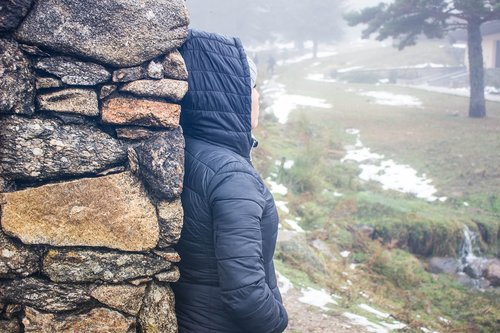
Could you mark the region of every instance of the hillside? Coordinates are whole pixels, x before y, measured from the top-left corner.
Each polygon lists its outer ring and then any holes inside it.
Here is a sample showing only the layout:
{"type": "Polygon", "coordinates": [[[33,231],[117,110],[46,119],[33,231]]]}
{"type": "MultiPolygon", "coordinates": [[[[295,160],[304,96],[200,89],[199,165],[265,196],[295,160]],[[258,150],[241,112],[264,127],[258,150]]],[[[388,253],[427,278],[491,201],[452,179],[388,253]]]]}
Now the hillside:
{"type": "MultiPolygon", "coordinates": [[[[261,78],[263,113],[260,127],[256,133],[261,145],[255,151],[254,161],[274,193],[281,219],[281,231],[276,263],[282,278],[282,289],[294,285],[283,295],[292,310],[290,332],[331,332],[330,322],[340,332],[349,325],[362,325],[366,331],[377,332],[400,331],[411,332],[496,332],[500,327],[498,288],[491,286],[496,280],[471,277],[474,265],[497,265],[500,252],[500,102],[488,102],[488,118],[479,120],[467,119],[467,98],[389,84],[389,78],[371,84],[332,75],[332,71],[364,75],[363,68],[417,67],[421,64],[459,65],[455,51],[441,43],[431,42],[401,52],[372,44],[332,48],[323,51],[318,59],[288,52],[272,76],[261,78]],[[452,270],[465,271],[452,274],[436,274],[434,263],[441,260],[454,264],[452,270]]],[[[259,53],[262,60],[270,53],[259,53]]],[[[265,64],[261,64],[261,72],[265,73],[265,64]]]]}

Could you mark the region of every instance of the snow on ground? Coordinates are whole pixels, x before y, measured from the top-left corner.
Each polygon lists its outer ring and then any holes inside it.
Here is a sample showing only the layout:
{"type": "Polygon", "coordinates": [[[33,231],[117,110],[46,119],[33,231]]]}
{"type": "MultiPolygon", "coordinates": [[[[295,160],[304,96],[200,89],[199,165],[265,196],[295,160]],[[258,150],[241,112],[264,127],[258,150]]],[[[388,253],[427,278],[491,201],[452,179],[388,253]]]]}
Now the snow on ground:
{"type": "Polygon", "coordinates": [[[359,70],[364,68],[364,66],[351,66],[353,67],[348,67],[335,70],[339,73],[344,73],[352,71],[359,70]]]}
{"type": "Polygon", "coordinates": [[[422,107],[422,103],[418,98],[408,95],[404,95],[381,91],[368,91],[359,93],[360,95],[365,96],[371,97],[375,99],[374,103],[376,104],[394,106],[401,106],[418,107],[422,107]]]}
{"type": "Polygon", "coordinates": [[[292,160],[287,160],[283,162],[280,160],[276,160],[275,163],[276,166],[281,167],[283,164],[283,168],[287,170],[292,168],[295,162],[292,160]]]}
{"type": "Polygon", "coordinates": [[[331,83],[337,82],[336,80],[331,78],[325,77],[325,75],[321,73],[317,73],[313,74],[309,74],[306,76],[306,80],[322,82],[331,83]]]}
{"type": "Polygon", "coordinates": [[[276,200],[275,203],[276,207],[281,210],[285,213],[289,214],[289,208],[287,206],[287,202],[283,201],[276,200]]]}
{"type": "Polygon", "coordinates": [[[375,323],[360,315],[355,314],[347,312],[344,312],[343,315],[344,316],[351,320],[352,323],[363,326],[370,332],[379,333],[388,333],[393,330],[400,329],[406,327],[406,325],[402,323],[395,321],[392,323],[375,323]]]}
{"type": "Polygon", "coordinates": [[[441,68],[446,67],[448,66],[443,64],[429,63],[422,63],[424,64],[419,64],[409,67],[412,68],[441,68]]]}
{"type": "Polygon", "coordinates": [[[270,179],[272,178],[267,178],[266,180],[270,187],[270,192],[274,194],[279,194],[285,196],[288,192],[288,191],[287,187],[272,180],[270,179]]]}
{"type": "Polygon", "coordinates": [[[350,251],[343,251],[341,253],[340,251],[340,255],[344,258],[346,258],[350,255],[350,251]]]}
{"type": "Polygon", "coordinates": [[[284,124],[287,122],[289,113],[301,106],[309,106],[317,108],[332,108],[332,105],[328,103],[324,99],[292,94],[287,94],[284,85],[278,83],[273,80],[269,80],[264,83],[262,93],[267,102],[268,106],[265,111],[274,113],[280,123],[284,124]]]}
{"type": "Polygon", "coordinates": [[[299,299],[300,302],[318,307],[325,311],[329,309],[325,306],[330,303],[337,304],[337,301],[333,298],[341,298],[338,296],[327,293],[324,289],[319,290],[311,288],[307,288],[305,289],[301,289],[302,295],[299,299]]]}
{"type": "Polygon", "coordinates": [[[350,134],[356,135],[356,145],[346,147],[347,151],[346,155],[341,161],[351,160],[358,162],[361,170],[360,178],[366,181],[372,180],[381,183],[384,190],[389,189],[405,193],[409,193],[413,194],[417,197],[431,201],[445,201],[447,197],[435,197],[437,189],[431,184],[432,180],[427,178],[425,174],[419,176],[416,170],[407,165],[398,164],[391,159],[385,160],[383,155],[372,153],[369,148],[365,147],[361,142],[359,130],[355,129],[349,129],[345,131],[350,134]]]}
{"type": "Polygon", "coordinates": [[[283,295],[287,293],[289,290],[293,288],[293,285],[290,280],[283,275],[277,271],[276,272],[277,280],[279,289],[281,294],[283,295]]]}
{"type": "MultiPolygon", "coordinates": [[[[460,96],[469,97],[470,96],[470,92],[469,88],[452,88],[432,86],[424,84],[420,85],[403,85],[409,87],[423,90],[428,91],[448,94],[460,96]]],[[[494,87],[485,87],[485,99],[491,101],[500,102],[500,96],[496,95],[496,94],[500,93],[500,91],[494,87]]]]}
{"type": "Polygon", "coordinates": [[[299,225],[296,220],[288,219],[283,220],[291,227],[294,231],[302,233],[305,232],[299,225]]]}
{"type": "MultiPolygon", "coordinates": [[[[285,65],[298,63],[307,60],[309,60],[313,59],[313,54],[312,52],[307,54],[290,58],[285,59],[278,62],[279,65],[285,65]]],[[[322,58],[334,56],[338,54],[338,52],[334,51],[322,51],[317,53],[317,58],[322,58]]]]}
{"type": "Polygon", "coordinates": [[[284,162],[283,168],[287,170],[292,168],[294,164],[294,161],[292,160],[287,160],[286,162],[285,160],[285,164],[284,162]]]}
{"type": "Polygon", "coordinates": [[[379,317],[384,318],[389,318],[390,316],[390,314],[385,313],[375,309],[372,307],[366,304],[363,303],[358,306],[364,310],[374,314],[379,317]]]}

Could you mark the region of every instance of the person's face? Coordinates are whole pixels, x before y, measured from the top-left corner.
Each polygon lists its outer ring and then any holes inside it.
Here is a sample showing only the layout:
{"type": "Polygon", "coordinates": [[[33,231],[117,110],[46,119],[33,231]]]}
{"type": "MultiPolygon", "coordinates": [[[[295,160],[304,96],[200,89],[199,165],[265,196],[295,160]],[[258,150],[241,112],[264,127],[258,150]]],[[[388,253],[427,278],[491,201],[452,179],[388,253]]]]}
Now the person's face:
{"type": "Polygon", "coordinates": [[[252,99],[251,108],[251,128],[254,129],[258,126],[258,121],[260,109],[259,111],[259,99],[260,95],[255,86],[252,90],[251,99],[252,99]]]}

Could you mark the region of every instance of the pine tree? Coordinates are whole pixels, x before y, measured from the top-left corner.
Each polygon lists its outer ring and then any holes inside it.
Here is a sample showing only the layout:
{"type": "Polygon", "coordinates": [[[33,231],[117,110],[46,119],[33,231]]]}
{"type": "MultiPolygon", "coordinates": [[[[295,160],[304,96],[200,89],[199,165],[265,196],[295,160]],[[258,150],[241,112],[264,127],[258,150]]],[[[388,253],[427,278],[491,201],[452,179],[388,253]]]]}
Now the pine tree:
{"type": "Polygon", "coordinates": [[[348,13],[345,17],[349,25],[367,24],[362,33],[362,38],[367,38],[376,33],[376,39],[380,41],[390,37],[394,38],[399,49],[416,44],[419,35],[424,35],[430,38],[443,38],[447,32],[457,29],[466,29],[468,33],[467,41],[469,66],[470,92],[469,117],[481,118],[486,116],[484,89],[484,75],[482,45],[482,38],[480,29],[482,24],[489,21],[500,20],[500,0],[396,0],[389,4],[381,3],[377,6],[364,8],[360,11],[348,13]]]}

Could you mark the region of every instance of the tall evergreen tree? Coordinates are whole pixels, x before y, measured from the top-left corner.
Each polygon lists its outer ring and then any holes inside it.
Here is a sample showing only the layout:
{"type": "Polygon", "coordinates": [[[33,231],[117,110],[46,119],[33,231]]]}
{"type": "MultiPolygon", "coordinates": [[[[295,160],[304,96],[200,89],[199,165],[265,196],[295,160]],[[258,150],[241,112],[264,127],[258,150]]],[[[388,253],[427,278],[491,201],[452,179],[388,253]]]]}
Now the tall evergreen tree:
{"type": "Polygon", "coordinates": [[[391,36],[396,40],[399,50],[416,43],[419,35],[424,35],[430,38],[442,38],[448,31],[458,29],[466,29],[468,33],[467,45],[468,49],[470,92],[469,117],[481,118],[486,116],[484,89],[484,73],[482,47],[482,38],[480,29],[482,24],[489,21],[500,20],[500,0],[396,0],[389,4],[381,3],[377,6],[365,8],[359,11],[349,13],[345,17],[349,25],[354,26],[362,23],[368,25],[362,33],[362,38],[367,38],[373,34],[377,33],[376,40],[383,40],[391,36]]]}

